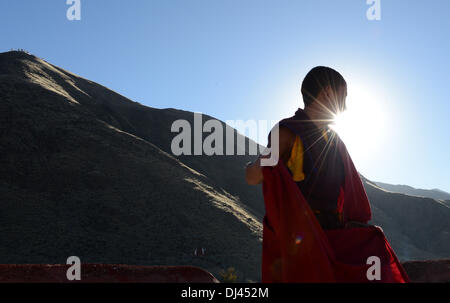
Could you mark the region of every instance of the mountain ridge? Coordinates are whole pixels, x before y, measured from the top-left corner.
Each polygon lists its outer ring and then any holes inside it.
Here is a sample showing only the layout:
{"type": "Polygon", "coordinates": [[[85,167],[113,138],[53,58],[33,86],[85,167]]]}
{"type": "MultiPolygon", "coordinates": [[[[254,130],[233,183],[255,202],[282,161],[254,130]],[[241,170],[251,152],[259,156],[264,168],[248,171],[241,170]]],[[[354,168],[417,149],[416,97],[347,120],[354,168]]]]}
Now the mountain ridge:
{"type": "Polygon", "coordinates": [[[407,185],[396,184],[392,184],[376,181],[378,182],[373,182],[380,187],[384,189],[392,192],[401,193],[413,196],[425,197],[443,201],[450,200],[450,193],[444,191],[436,188],[434,189],[425,189],[415,188],[411,186],[407,185]]]}

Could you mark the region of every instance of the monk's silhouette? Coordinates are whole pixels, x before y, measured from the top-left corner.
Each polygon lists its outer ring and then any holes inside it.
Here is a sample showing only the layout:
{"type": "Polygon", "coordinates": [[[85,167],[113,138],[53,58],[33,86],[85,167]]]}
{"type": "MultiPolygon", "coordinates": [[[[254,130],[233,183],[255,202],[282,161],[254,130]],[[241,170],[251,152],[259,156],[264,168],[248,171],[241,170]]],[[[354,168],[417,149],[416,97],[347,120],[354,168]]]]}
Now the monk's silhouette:
{"type": "Polygon", "coordinates": [[[273,155],[262,156],[246,167],[246,180],[249,185],[263,184],[263,193],[266,212],[263,222],[263,239],[262,282],[408,282],[409,279],[385,237],[381,228],[367,224],[371,218],[370,203],[359,175],[344,144],[330,126],[337,115],[346,109],[347,84],[342,75],[332,68],[320,66],[313,68],[306,76],[301,87],[304,103],[304,109],[298,109],[292,117],[282,120],[275,126],[279,132],[279,142],[270,142],[271,137],[270,133],[268,146],[278,144],[279,158],[275,166],[261,166],[261,158],[273,155]]]}
{"type": "MultiPolygon", "coordinates": [[[[337,150],[338,135],[330,126],[335,116],[346,109],[347,84],[342,75],[338,72],[328,67],[319,66],[311,70],[304,79],[301,90],[305,107],[297,110],[293,118],[282,120],[279,124],[279,152],[281,160],[288,167],[293,179],[297,184],[321,225],[325,229],[343,228],[342,213],[339,212],[338,207],[343,198],[344,172],[343,162],[337,150]]],[[[259,160],[248,166],[246,175],[247,183],[252,185],[262,183],[263,177],[259,160]]]]}

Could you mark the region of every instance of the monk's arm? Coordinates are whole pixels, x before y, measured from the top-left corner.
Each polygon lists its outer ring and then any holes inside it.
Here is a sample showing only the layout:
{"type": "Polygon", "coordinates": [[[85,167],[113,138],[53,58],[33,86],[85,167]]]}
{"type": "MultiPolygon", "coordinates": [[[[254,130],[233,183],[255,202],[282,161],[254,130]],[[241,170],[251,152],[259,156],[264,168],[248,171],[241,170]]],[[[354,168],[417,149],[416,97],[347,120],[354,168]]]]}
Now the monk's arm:
{"type": "MultiPolygon", "coordinates": [[[[279,154],[281,155],[281,159],[286,163],[288,161],[292,147],[295,141],[295,135],[288,128],[284,127],[279,127],[279,154]]],[[[247,184],[252,185],[256,185],[262,183],[263,179],[262,169],[261,162],[261,158],[270,158],[270,154],[266,156],[261,156],[254,162],[247,165],[246,170],[246,180],[247,184]]],[[[270,143],[269,141],[268,147],[270,147],[270,143]]]]}

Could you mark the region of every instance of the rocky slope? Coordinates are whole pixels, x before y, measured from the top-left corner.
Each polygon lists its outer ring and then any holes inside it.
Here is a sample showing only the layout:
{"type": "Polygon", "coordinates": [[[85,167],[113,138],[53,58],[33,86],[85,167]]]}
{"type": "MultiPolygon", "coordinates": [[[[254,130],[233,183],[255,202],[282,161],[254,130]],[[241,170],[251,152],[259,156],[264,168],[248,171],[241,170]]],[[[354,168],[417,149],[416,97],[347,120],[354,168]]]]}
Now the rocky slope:
{"type": "MultiPolygon", "coordinates": [[[[258,280],[261,245],[261,223],[240,197],[250,196],[249,192],[258,190],[246,186],[237,191],[233,183],[226,187],[219,186],[216,181],[201,170],[193,169],[155,145],[161,143],[158,138],[172,135],[152,126],[169,117],[182,117],[187,114],[181,111],[152,109],[131,101],[101,86],[53,66],[33,56],[16,52],[0,54],[0,203],[0,263],[62,263],[71,255],[79,256],[83,263],[102,263],[150,265],[196,265],[215,273],[232,266],[239,269],[242,279],[258,280]],[[194,255],[195,248],[206,249],[205,256],[194,255]]],[[[241,168],[246,159],[236,160],[235,170],[241,168]]]]}

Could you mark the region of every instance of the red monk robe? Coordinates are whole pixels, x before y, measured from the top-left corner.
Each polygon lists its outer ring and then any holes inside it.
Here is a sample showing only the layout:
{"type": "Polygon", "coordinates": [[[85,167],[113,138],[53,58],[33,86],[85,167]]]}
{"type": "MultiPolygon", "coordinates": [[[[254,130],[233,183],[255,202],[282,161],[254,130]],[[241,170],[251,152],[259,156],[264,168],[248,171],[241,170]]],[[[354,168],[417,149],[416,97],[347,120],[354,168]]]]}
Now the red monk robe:
{"type": "MultiPolygon", "coordinates": [[[[277,167],[263,167],[263,190],[266,212],[263,224],[262,282],[369,282],[367,272],[373,263],[367,264],[368,257],[375,256],[380,258],[381,272],[381,280],[372,282],[391,282],[400,283],[409,282],[407,275],[385,237],[381,228],[375,226],[327,230],[323,230],[295,182],[283,162],[279,161],[277,167]]],[[[344,161],[345,176],[345,198],[343,208],[344,221],[368,222],[371,218],[370,205],[364,187],[344,144],[339,144],[339,151],[344,161]]]]}

